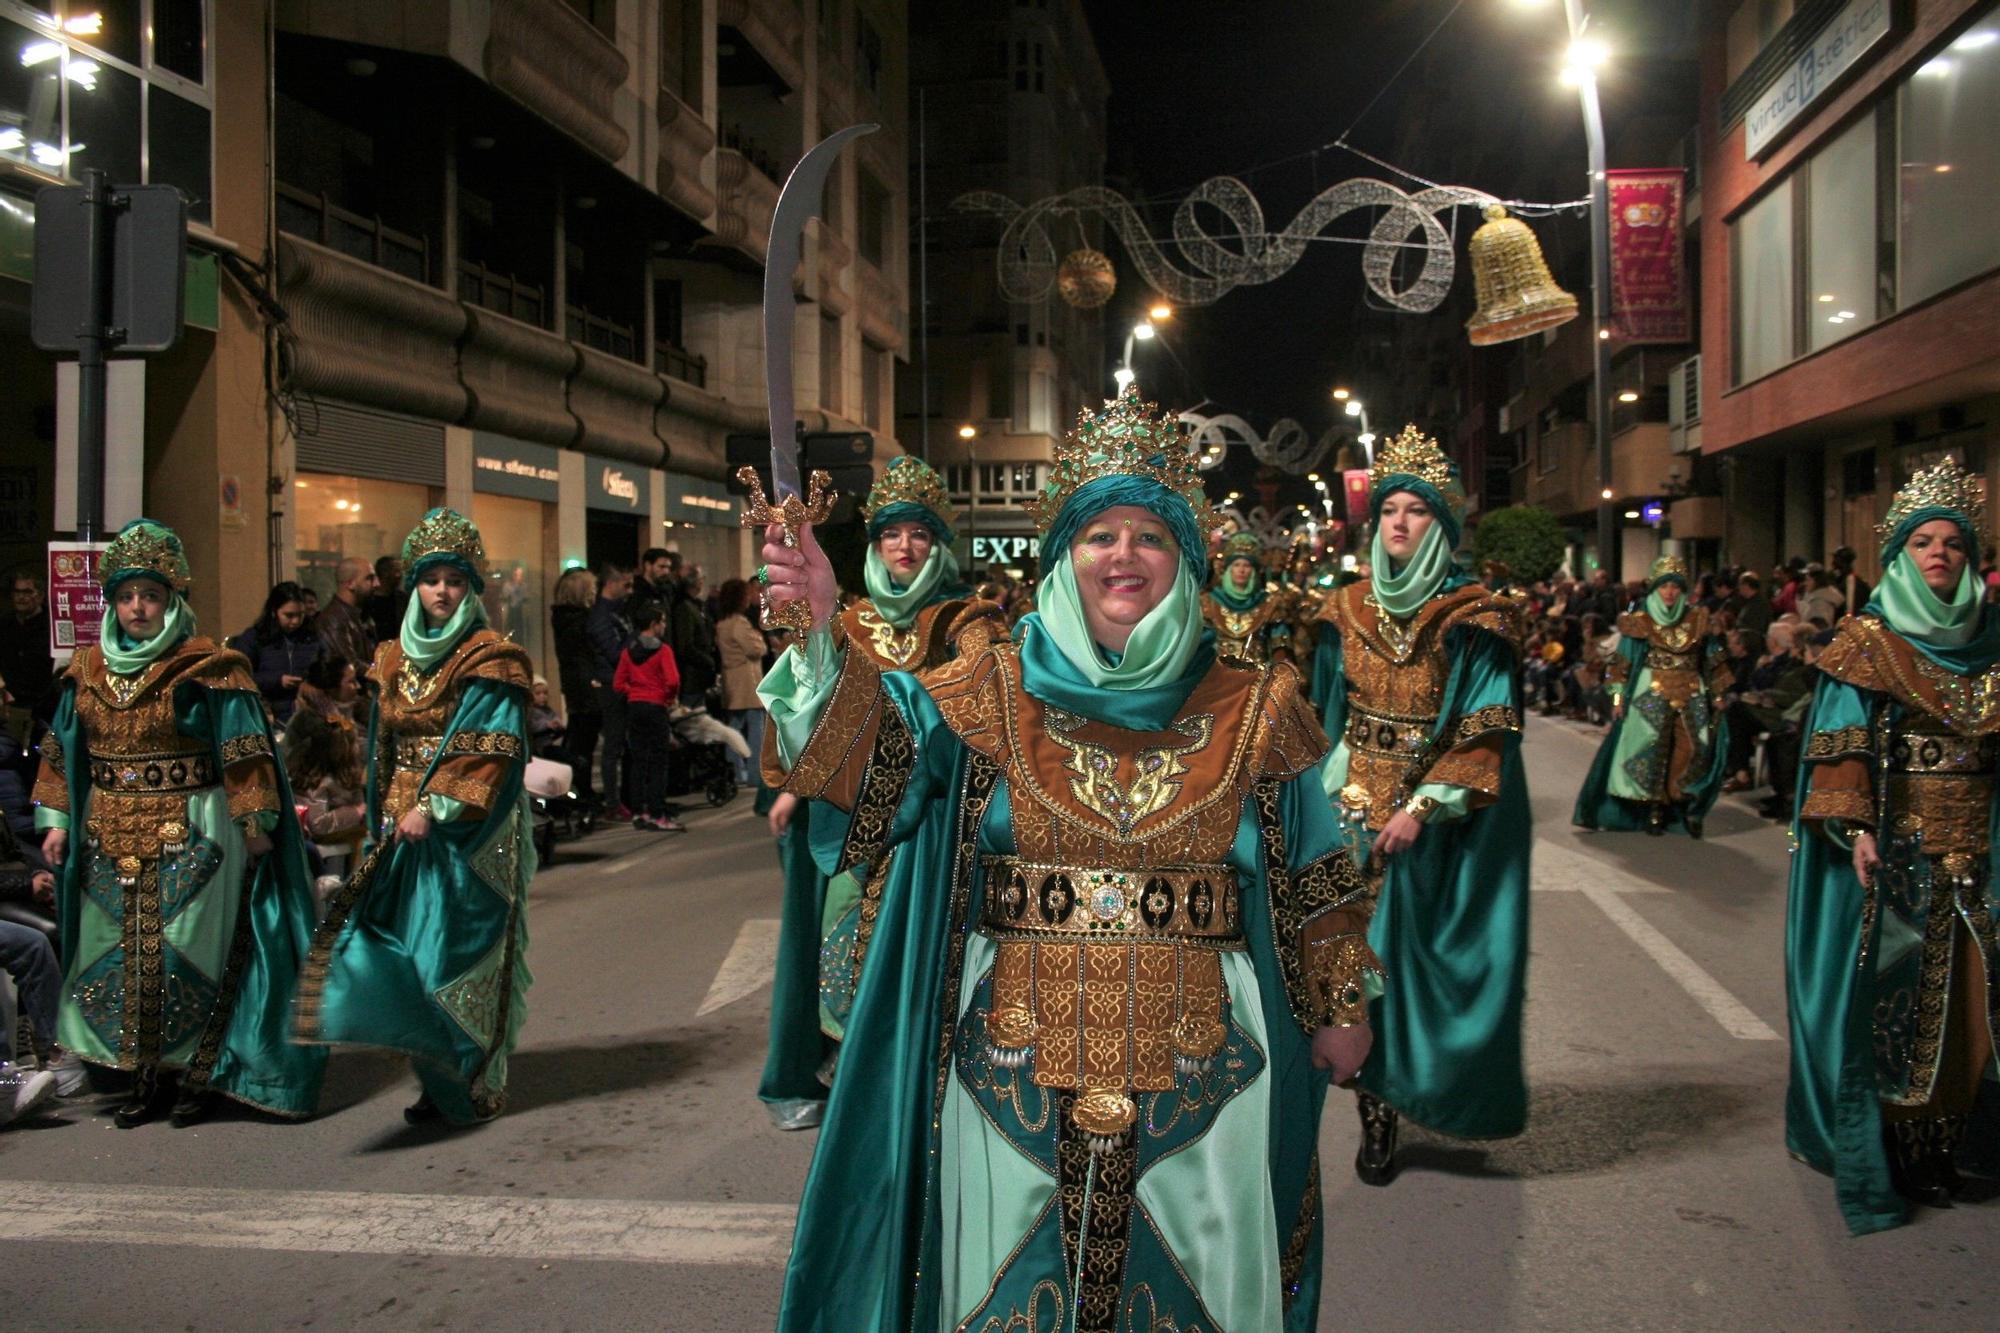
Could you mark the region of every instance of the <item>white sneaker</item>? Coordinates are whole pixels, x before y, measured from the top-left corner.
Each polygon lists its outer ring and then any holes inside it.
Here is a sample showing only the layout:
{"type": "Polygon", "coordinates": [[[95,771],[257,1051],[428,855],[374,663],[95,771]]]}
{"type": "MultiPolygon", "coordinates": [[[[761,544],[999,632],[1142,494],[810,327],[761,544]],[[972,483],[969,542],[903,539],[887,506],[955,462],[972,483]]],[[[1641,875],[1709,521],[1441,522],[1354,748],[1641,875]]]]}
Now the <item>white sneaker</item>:
{"type": "Polygon", "coordinates": [[[0,1065],[0,1127],[29,1115],[54,1098],[57,1084],[56,1075],[47,1071],[25,1069],[15,1064],[0,1065]]]}
{"type": "Polygon", "coordinates": [[[57,1058],[43,1067],[56,1078],[56,1096],[65,1099],[79,1095],[88,1090],[87,1071],[83,1061],[72,1051],[62,1050],[57,1058]]]}

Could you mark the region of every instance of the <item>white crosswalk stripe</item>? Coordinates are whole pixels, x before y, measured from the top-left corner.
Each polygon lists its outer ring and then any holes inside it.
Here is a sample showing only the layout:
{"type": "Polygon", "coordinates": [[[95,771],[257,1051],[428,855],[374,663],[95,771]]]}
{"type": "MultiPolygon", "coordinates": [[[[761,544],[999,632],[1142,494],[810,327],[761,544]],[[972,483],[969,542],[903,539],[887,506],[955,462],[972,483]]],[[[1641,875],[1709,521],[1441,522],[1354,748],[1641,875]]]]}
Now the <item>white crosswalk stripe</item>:
{"type": "Polygon", "coordinates": [[[781,922],[772,918],[754,918],[744,922],[729,952],[718,970],[702,1003],[696,1012],[696,1017],[703,1016],[753,994],[771,983],[781,922]]]}

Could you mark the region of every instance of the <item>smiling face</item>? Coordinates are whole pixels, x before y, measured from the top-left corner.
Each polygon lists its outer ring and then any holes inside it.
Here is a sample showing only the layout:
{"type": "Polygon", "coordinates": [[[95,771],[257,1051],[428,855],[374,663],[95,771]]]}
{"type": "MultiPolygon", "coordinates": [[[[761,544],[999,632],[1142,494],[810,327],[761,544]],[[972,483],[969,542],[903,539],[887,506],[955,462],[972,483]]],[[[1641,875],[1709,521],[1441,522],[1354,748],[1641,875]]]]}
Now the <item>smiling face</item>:
{"type": "Polygon", "coordinates": [[[1925,583],[1940,599],[1948,598],[1955,590],[1969,559],[1969,549],[1963,532],[1956,523],[1948,519],[1935,519],[1918,526],[1907,539],[1905,546],[1925,583]]]}
{"type": "Polygon", "coordinates": [[[119,627],[128,638],[135,641],[150,640],[162,631],[166,612],[171,604],[171,593],[165,585],[153,579],[140,577],[129,579],[118,586],[114,594],[114,607],[119,627]]]}
{"type": "Polygon", "coordinates": [[[1083,524],[1072,544],[1069,553],[1088,628],[1097,644],[1122,653],[1135,626],[1166,597],[1179,573],[1180,549],[1165,521],[1139,506],[1115,506],[1099,513],[1083,524]]]}
{"type": "Polygon", "coordinates": [[[424,571],[416,585],[416,592],[428,623],[433,628],[441,626],[453,616],[469,591],[469,581],[463,572],[447,565],[435,565],[424,571]]]}
{"type": "Polygon", "coordinates": [[[1412,492],[1398,491],[1390,494],[1384,499],[1378,515],[1378,527],[1386,552],[1399,562],[1410,559],[1435,521],[1435,516],[1427,502],[1412,492]]]}
{"type": "Polygon", "coordinates": [[[926,525],[916,522],[899,522],[888,525],[876,539],[877,550],[886,568],[896,580],[906,583],[922,569],[934,545],[934,536],[926,525]]]}

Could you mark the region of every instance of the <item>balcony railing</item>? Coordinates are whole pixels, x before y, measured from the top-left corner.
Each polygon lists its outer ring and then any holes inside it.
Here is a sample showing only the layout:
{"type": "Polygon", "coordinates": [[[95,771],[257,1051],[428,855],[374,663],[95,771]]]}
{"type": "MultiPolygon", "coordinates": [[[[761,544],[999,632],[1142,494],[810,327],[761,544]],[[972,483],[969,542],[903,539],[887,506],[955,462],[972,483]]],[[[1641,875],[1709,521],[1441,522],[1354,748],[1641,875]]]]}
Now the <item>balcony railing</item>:
{"type": "Polygon", "coordinates": [[[317,194],[280,182],[275,191],[280,229],[424,284],[431,283],[429,238],[392,229],[378,216],[367,216],[334,204],[324,192],[317,194]]]}
{"type": "Polygon", "coordinates": [[[583,307],[569,304],[566,308],[566,336],[572,341],[625,360],[643,362],[642,352],[632,327],[595,314],[583,307]]]}
{"type": "Polygon", "coordinates": [[[655,370],[670,378],[679,380],[699,388],[706,388],[706,359],[669,343],[657,342],[655,349],[655,370]]]}
{"type": "Polygon", "coordinates": [[[460,298],[469,303],[537,327],[544,327],[547,304],[545,290],[541,285],[525,283],[515,276],[492,271],[477,261],[461,261],[458,266],[460,298]]]}

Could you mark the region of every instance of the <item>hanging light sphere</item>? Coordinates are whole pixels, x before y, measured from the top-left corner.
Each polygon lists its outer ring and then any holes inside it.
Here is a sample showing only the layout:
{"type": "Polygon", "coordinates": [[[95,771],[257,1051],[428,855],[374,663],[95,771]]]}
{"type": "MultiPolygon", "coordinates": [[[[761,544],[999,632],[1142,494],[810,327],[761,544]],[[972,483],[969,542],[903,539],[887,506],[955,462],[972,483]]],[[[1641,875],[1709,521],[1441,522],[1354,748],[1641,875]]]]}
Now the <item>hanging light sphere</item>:
{"type": "Polygon", "coordinates": [[[1095,309],[1104,306],[1115,291],[1117,284],[1116,271],[1109,258],[1101,252],[1087,247],[1072,252],[1064,258],[1058,269],[1057,286],[1061,298],[1070,306],[1080,309],[1095,309]]]}

